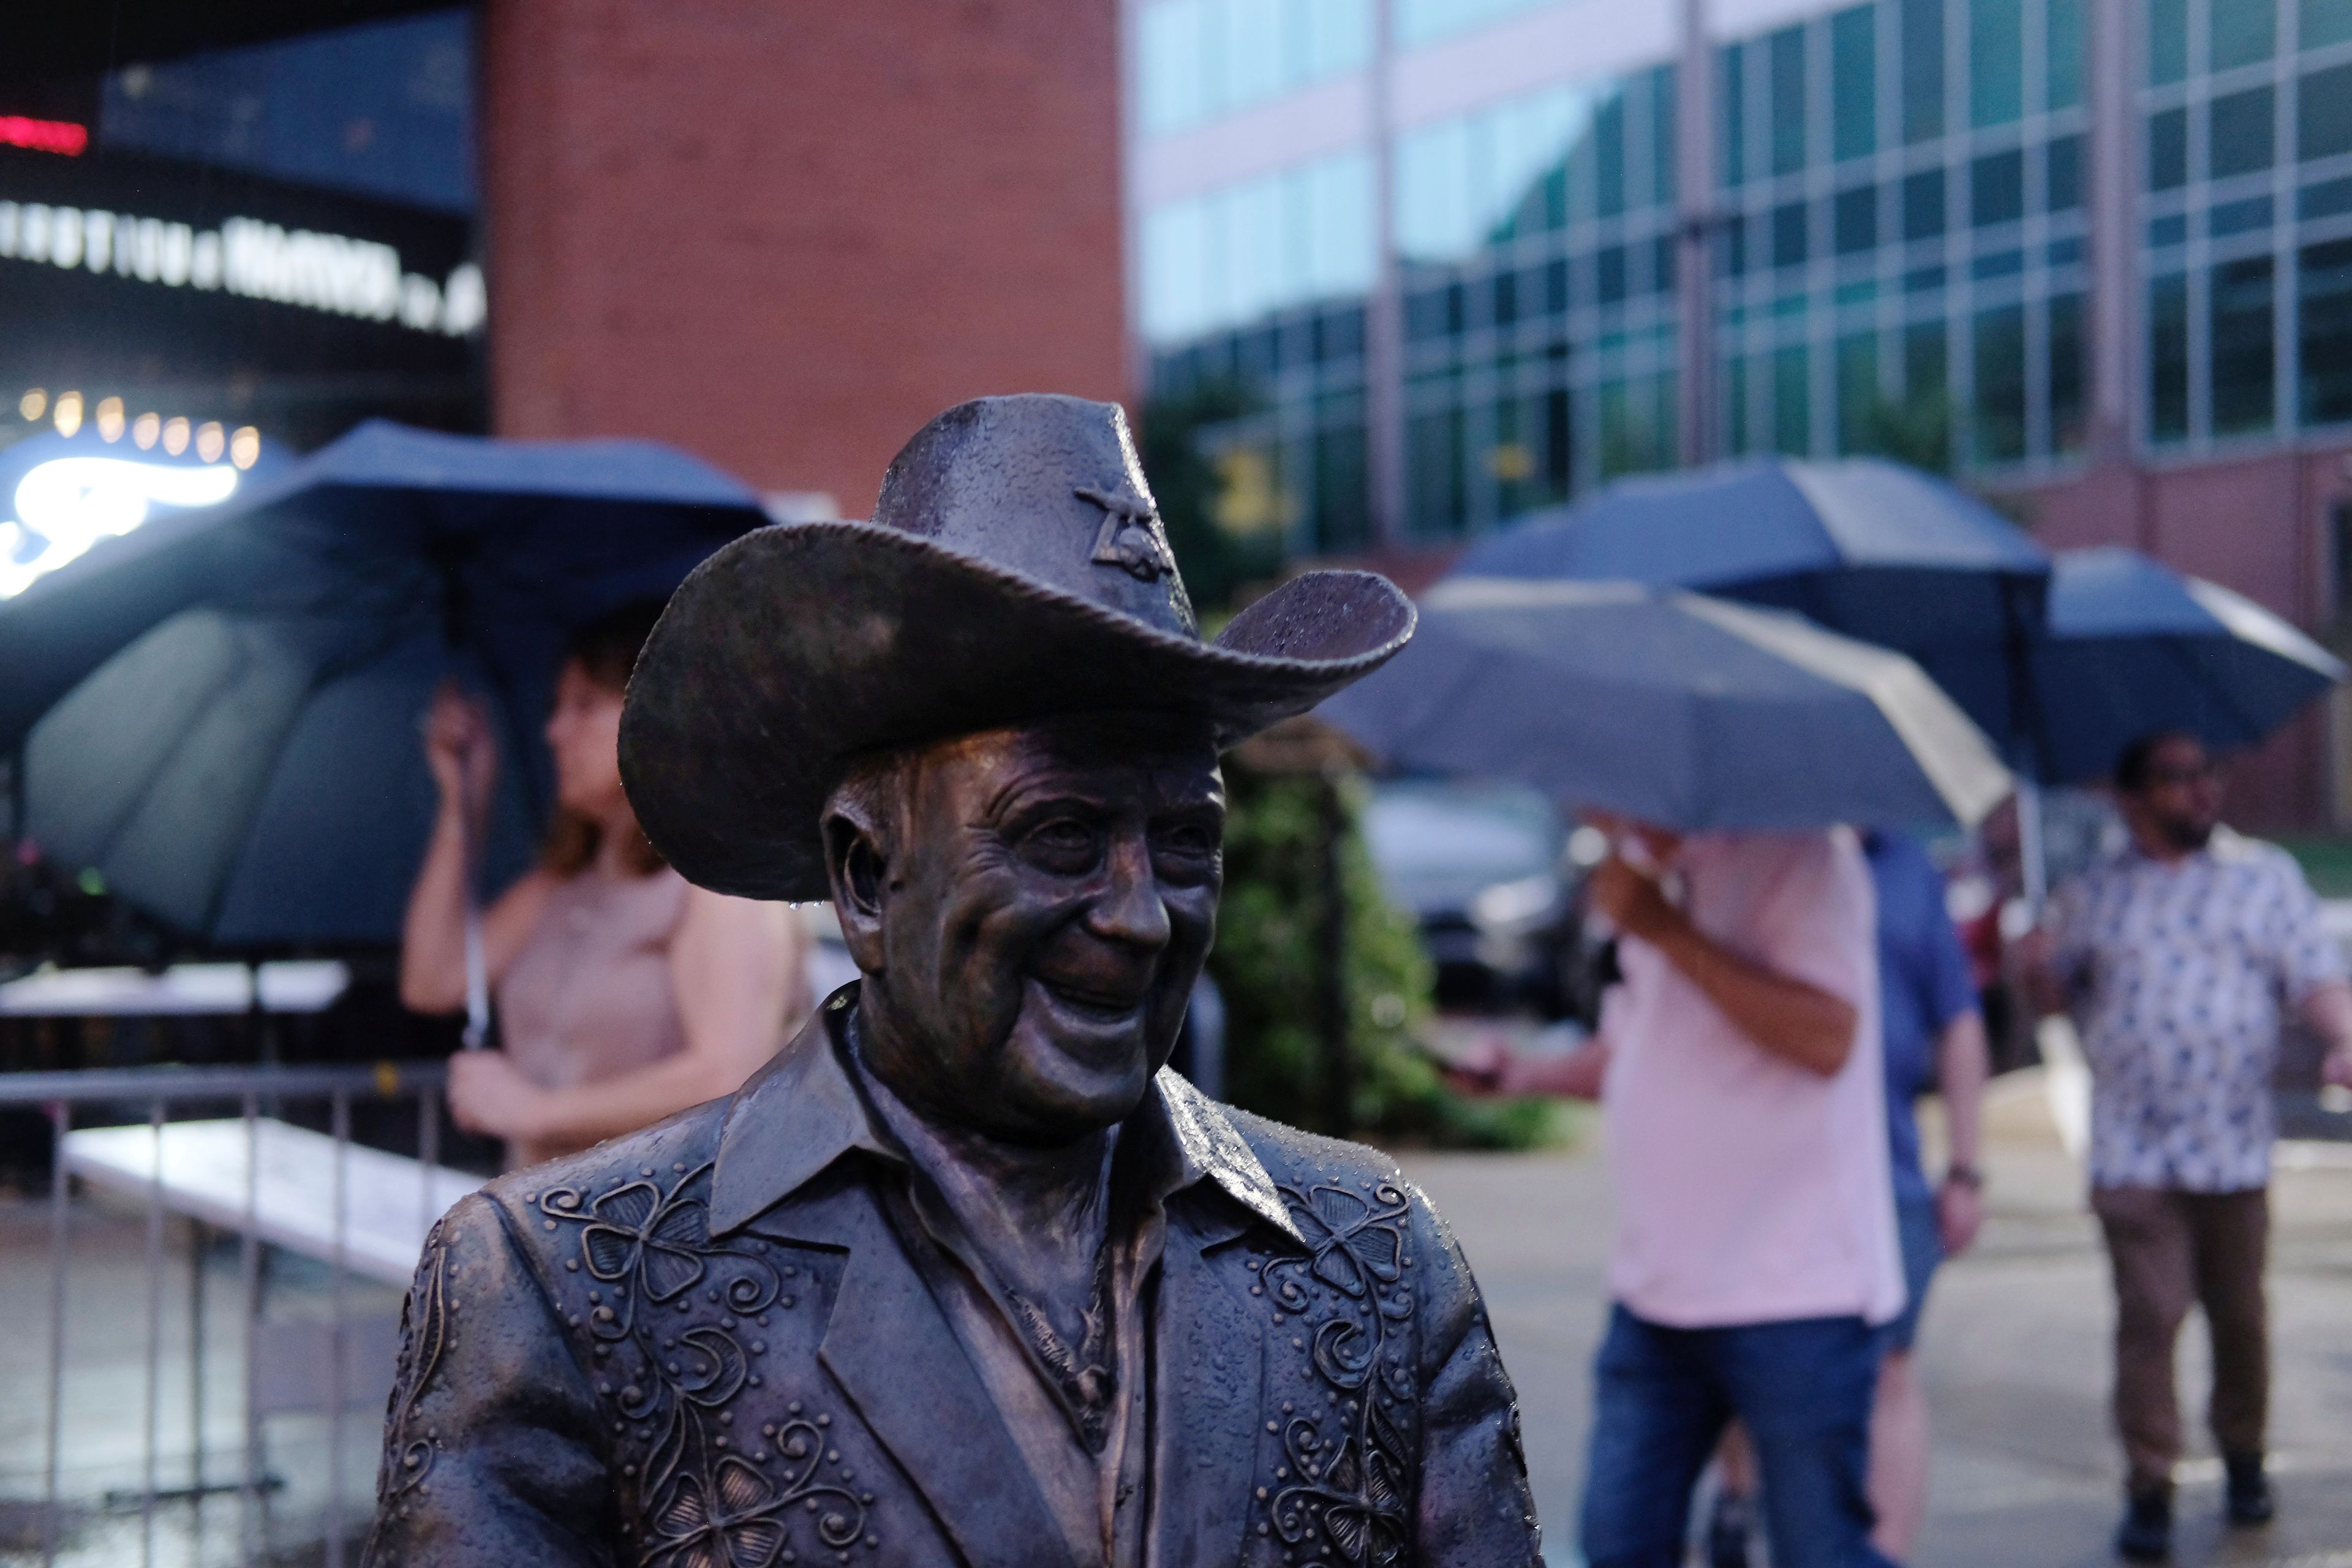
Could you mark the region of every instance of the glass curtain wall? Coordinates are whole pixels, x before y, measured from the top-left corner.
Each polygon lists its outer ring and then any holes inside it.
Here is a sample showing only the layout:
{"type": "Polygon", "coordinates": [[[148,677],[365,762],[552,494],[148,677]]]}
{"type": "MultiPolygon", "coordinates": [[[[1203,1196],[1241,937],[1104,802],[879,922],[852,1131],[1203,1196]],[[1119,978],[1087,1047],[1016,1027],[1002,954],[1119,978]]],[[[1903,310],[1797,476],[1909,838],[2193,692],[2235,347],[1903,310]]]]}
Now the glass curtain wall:
{"type": "Polygon", "coordinates": [[[2144,78],[2139,92],[2147,385],[2141,415],[2145,440],[2160,452],[2242,447],[2297,430],[2352,424],[2352,0],[2144,0],[2144,78]]]}
{"type": "MultiPolygon", "coordinates": [[[[1232,410],[1202,438],[1242,469],[1253,515],[1304,550],[1347,550],[1365,543],[1364,309],[1385,241],[1396,257],[1402,313],[1405,506],[1408,537],[1433,541],[1475,531],[1677,458],[1676,68],[1660,61],[1603,80],[1562,81],[1402,129],[1390,150],[1391,234],[1377,235],[1374,150],[1356,148],[1144,213],[1141,320],[1153,353],[1155,397],[1222,390],[1232,410]]],[[[2086,442],[2090,360],[2088,0],[1863,0],[1711,48],[1716,449],[1725,454],[1885,454],[1932,468],[2026,478],[2069,462],[2086,442]]],[[[2144,157],[2146,439],[2160,444],[2251,437],[2288,421],[2352,422],[2352,0],[2137,0],[2144,157]]],[[[1372,0],[1258,0],[1280,44],[1246,89],[1233,80],[1234,0],[1149,0],[1142,14],[1146,123],[1190,127],[1364,68],[1372,0]]],[[[1547,0],[1392,0],[1396,45],[1405,64],[1547,0]]]]}
{"type": "Polygon", "coordinates": [[[1718,48],[1717,165],[1724,197],[1714,248],[1723,451],[1817,457],[1878,452],[1931,468],[2000,468],[2048,462],[2080,447],[2085,421],[2087,167],[2083,0],[1872,0],[1718,48]]]}

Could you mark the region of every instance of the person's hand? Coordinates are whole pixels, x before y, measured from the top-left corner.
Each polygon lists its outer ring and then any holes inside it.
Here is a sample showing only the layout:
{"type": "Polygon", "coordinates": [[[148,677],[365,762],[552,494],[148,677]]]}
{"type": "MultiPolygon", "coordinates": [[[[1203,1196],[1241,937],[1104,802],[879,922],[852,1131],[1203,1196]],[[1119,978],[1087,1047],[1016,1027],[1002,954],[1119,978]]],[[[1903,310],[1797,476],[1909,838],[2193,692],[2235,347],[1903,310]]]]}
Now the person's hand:
{"type": "Polygon", "coordinates": [[[1440,1064],[1441,1076],[1454,1092],[1469,1098],[1486,1098],[1505,1094],[1512,1063],[1511,1054],[1498,1038],[1484,1036],[1457,1056],[1440,1064]]]}
{"type": "Polygon", "coordinates": [[[1613,854],[1594,869],[1586,887],[1590,907],[1621,932],[1652,942],[1683,919],[1679,911],[1669,902],[1656,879],[1613,854]]]}
{"type": "Polygon", "coordinates": [[[1937,1216],[1943,1252],[1948,1258],[1958,1257],[1972,1245],[1981,1227],[1984,1216],[1984,1202],[1981,1189],[1973,1183],[1948,1180],[1941,1184],[1937,1196],[1937,1216]]]}
{"type": "Polygon", "coordinates": [[[529,1141],[538,1135],[540,1118],[548,1098],[548,1092],[526,1078],[502,1051],[466,1051],[450,1058],[447,1097],[453,1119],[468,1132],[529,1141]]]}
{"type": "Polygon", "coordinates": [[[445,805],[463,804],[470,818],[478,818],[487,807],[496,776],[497,749],[488,710],[478,700],[468,696],[453,684],[445,682],[436,691],[422,723],[425,759],[445,805]]]}

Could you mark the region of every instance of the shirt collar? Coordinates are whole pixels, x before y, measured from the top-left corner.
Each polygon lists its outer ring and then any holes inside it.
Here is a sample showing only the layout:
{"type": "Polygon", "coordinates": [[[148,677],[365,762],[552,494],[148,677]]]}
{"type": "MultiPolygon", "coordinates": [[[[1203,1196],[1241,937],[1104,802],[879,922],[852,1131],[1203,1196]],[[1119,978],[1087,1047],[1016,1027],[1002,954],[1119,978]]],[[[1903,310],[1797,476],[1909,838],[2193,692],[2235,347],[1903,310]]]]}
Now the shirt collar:
{"type": "MultiPolygon", "coordinates": [[[[714,1237],[738,1228],[795,1193],[852,1151],[903,1164],[906,1157],[856,1089],[847,1058],[847,1025],[856,1004],[857,984],[836,991],[772,1062],[733,1097],[720,1133],[709,1219],[714,1237]]],[[[1303,1247],[1304,1241],[1265,1168],[1221,1109],[1172,1070],[1161,1069],[1127,1126],[1159,1142],[1173,1154],[1170,1193],[1209,1181],[1249,1212],[1303,1247]]]]}

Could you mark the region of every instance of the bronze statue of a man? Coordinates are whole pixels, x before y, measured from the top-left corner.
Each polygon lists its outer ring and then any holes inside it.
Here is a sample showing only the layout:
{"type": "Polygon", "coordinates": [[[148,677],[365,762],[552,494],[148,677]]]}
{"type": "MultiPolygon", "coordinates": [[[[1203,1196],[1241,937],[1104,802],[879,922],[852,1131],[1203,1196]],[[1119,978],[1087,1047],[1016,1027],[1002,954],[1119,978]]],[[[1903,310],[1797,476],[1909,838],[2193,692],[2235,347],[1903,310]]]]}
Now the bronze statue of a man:
{"type": "Polygon", "coordinates": [[[771,527],[724,549],[681,587],[636,668],[623,727],[623,773],[651,841],[692,881],[739,896],[834,901],[862,981],[845,988],[742,1090],[632,1136],[493,1182],[435,1228],[411,1296],[368,1560],[377,1566],[772,1568],[778,1565],[1530,1564],[1538,1549],[1511,1394],[1472,1277],[1443,1223],[1385,1156],[1220,1107],[1163,1068],[1212,938],[1222,875],[1219,749],[1369,672],[1405,644],[1413,612],[1390,583],[1360,573],[1297,577],[1202,642],[1118,408],[1068,398],[1023,395],[966,403],[927,426],[892,464],[871,522],[771,527]]]}

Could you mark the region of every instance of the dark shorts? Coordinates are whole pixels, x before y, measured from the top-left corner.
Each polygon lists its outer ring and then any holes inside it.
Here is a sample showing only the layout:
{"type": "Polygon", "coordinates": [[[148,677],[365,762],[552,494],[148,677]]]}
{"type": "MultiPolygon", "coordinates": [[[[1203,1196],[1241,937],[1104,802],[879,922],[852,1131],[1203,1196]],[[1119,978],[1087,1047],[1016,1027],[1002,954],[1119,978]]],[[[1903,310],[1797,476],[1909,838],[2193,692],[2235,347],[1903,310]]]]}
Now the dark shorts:
{"type": "Polygon", "coordinates": [[[1897,1231],[1907,1301],[1902,1313],[1882,1329],[1885,1352],[1911,1352],[1932,1279],[1944,1257],[1936,1205],[1932,1199],[1898,1198],[1895,1206],[1897,1231]]]}

